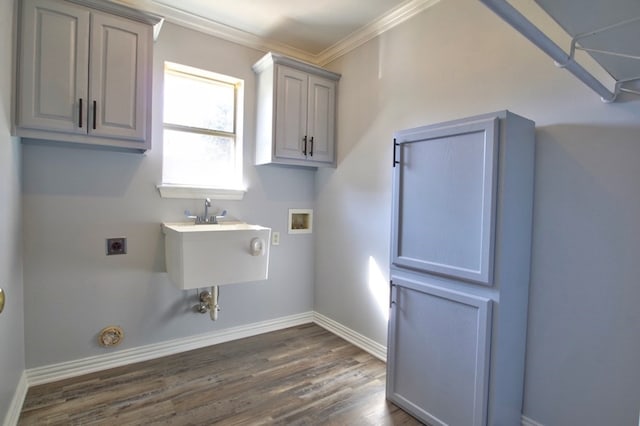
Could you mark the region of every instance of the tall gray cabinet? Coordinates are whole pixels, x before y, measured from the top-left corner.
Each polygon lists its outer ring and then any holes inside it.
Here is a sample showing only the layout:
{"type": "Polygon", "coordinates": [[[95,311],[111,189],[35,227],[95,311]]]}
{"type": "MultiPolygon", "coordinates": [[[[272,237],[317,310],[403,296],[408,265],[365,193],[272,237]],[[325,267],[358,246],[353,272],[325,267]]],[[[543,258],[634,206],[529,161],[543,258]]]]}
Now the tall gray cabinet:
{"type": "Polygon", "coordinates": [[[391,263],[391,306],[389,326],[387,373],[387,398],[428,424],[460,426],[516,425],[521,423],[531,242],[534,158],[534,122],[507,111],[503,111],[444,123],[400,131],[395,134],[393,163],[394,169],[391,263]]]}

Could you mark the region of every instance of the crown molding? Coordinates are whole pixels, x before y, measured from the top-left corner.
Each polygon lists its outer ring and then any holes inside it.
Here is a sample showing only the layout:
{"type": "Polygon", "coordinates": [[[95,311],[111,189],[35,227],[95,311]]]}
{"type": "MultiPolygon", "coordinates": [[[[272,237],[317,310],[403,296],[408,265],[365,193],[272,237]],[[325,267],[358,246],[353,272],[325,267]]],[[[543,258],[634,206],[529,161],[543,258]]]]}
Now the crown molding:
{"type": "Polygon", "coordinates": [[[141,22],[154,26],[161,23],[163,18],[142,9],[131,7],[131,2],[123,1],[114,1],[106,2],[99,0],[69,0],[67,1],[95,9],[114,14],[133,20],[141,22]]]}
{"type": "Polygon", "coordinates": [[[315,60],[313,62],[321,66],[325,65],[340,57],[398,25],[438,3],[441,0],[408,0],[396,8],[363,27],[359,29],[319,54],[315,56],[315,60]]]}
{"type": "Polygon", "coordinates": [[[313,63],[315,63],[315,56],[307,52],[276,41],[260,37],[256,35],[215,21],[210,19],[184,10],[177,7],[168,5],[155,0],[109,0],[110,2],[135,8],[165,17],[165,21],[228,41],[261,51],[265,52],[274,51],[303,60],[313,63]]]}
{"type": "Polygon", "coordinates": [[[174,6],[169,5],[157,0],[109,0],[113,3],[135,8],[164,17],[166,21],[232,42],[264,52],[273,51],[321,66],[323,66],[407,20],[439,2],[439,0],[407,0],[399,6],[341,40],[318,54],[314,54],[273,40],[263,38],[251,33],[228,26],[202,16],[194,14],[174,6]]]}

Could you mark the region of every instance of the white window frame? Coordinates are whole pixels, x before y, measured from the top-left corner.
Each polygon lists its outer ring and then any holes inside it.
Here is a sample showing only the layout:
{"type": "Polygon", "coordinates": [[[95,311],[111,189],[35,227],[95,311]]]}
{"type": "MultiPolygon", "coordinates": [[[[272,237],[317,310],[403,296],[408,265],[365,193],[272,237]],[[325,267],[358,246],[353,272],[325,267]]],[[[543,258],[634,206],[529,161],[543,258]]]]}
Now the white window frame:
{"type": "MultiPolygon", "coordinates": [[[[204,185],[183,185],[163,182],[156,186],[162,198],[175,198],[198,199],[206,198],[226,200],[241,200],[246,192],[246,188],[243,183],[243,122],[244,100],[244,80],[188,66],[166,61],[163,71],[163,83],[166,71],[183,73],[235,85],[235,103],[234,122],[235,176],[231,179],[232,183],[219,187],[212,187],[204,185]]],[[[175,128],[177,126],[165,125],[163,120],[162,130],[163,135],[165,129],[175,128]]]]}

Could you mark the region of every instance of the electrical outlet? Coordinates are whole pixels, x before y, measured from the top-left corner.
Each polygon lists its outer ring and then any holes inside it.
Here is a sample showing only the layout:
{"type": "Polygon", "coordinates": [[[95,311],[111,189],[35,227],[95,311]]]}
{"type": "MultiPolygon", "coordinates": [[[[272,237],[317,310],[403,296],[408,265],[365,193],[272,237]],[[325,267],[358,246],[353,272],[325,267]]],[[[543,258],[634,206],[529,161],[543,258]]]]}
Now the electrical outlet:
{"type": "Polygon", "coordinates": [[[110,238],[106,239],[106,255],[122,255],[127,253],[126,248],[126,237],[119,237],[117,238],[110,238]]]}
{"type": "Polygon", "coordinates": [[[275,246],[279,245],[280,243],[280,232],[272,232],[272,245],[275,246]]]}

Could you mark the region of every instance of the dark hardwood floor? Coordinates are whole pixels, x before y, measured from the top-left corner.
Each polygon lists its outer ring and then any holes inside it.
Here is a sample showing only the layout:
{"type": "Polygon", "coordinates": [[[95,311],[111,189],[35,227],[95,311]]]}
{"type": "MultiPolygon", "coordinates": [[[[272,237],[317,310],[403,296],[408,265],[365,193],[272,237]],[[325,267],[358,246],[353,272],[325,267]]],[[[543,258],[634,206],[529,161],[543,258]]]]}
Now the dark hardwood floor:
{"type": "Polygon", "coordinates": [[[418,421],[385,400],[385,364],[367,353],[316,325],[308,324],[166,357],[29,388],[18,425],[131,425],[154,424],[198,425],[421,425],[418,421]]]}

